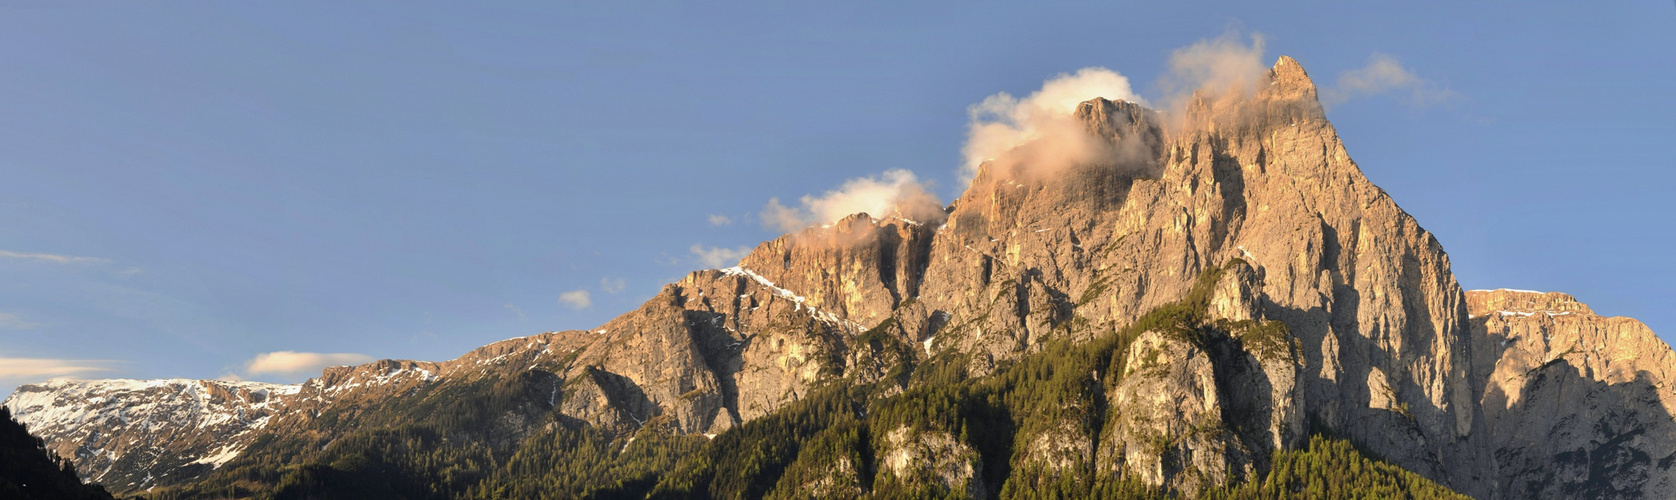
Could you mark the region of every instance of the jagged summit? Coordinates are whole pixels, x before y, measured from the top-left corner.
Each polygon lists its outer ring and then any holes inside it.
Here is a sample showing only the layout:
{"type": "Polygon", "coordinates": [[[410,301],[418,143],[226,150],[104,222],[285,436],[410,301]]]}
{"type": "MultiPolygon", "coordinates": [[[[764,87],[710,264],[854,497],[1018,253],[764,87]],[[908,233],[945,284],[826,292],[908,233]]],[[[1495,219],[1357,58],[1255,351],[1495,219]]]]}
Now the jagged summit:
{"type": "Polygon", "coordinates": [[[1313,81],[1309,78],[1304,68],[1296,60],[1289,56],[1281,55],[1270,71],[1271,86],[1277,87],[1279,94],[1290,100],[1309,101],[1317,100],[1316,94],[1317,88],[1313,81]]]}

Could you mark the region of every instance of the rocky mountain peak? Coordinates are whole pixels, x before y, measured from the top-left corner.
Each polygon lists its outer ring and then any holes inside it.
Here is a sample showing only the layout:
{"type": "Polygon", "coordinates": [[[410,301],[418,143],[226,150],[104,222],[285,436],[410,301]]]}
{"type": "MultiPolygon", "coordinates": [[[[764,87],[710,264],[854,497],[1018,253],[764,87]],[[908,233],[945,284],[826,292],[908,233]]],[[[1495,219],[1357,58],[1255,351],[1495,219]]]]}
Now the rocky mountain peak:
{"type": "Polygon", "coordinates": [[[1317,88],[1304,69],[1295,59],[1289,56],[1281,55],[1270,70],[1268,75],[1272,89],[1268,90],[1273,96],[1290,100],[1313,101],[1317,100],[1317,88]]]}
{"type": "Polygon", "coordinates": [[[1193,93],[1176,128],[1176,133],[1189,135],[1199,132],[1218,134],[1245,134],[1282,127],[1331,128],[1326,122],[1325,112],[1319,101],[1317,88],[1302,67],[1292,58],[1283,55],[1268,72],[1252,81],[1226,82],[1218,86],[1204,88],[1193,93]]]}
{"type": "Polygon", "coordinates": [[[741,260],[740,267],[748,269],[772,283],[808,300],[811,305],[864,325],[873,325],[887,316],[903,301],[918,296],[930,239],[941,220],[919,221],[892,215],[880,219],[860,212],[829,224],[814,226],[762,243],[741,260]]]}

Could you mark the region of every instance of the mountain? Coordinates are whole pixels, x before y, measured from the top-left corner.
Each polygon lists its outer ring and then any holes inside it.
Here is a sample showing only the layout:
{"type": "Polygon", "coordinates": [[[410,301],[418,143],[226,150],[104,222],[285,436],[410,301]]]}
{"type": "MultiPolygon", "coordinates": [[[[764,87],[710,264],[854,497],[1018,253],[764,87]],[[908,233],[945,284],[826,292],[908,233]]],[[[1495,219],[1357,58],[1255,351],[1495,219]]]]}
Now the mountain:
{"type": "Polygon", "coordinates": [[[5,402],[5,407],[49,444],[49,449],[58,456],[69,457],[85,478],[117,491],[140,490],[156,484],[194,479],[237,455],[274,414],[273,410],[297,393],[299,387],[257,383],[175,379],[146,381],[126,380],[73,381],[58,379],[45,384],[20,386],[5,402]]]}
{"type": "Polygon", "coordinates": [[[1494,498],[1598,493],[1625,497],[1663,490],[1672,445],[1663,379],[1670,348],[1628,322],[1552,316],[1529,303],[1461,291],[1441,244],[1360,172],[1321,109],[1314,85],[1296,61],[1283,56],[1249,93],[1200,92],[1178,113],[1167,116],[1131,102],[1092,99],[1073,110],[1078,126],[1105,154],[1094,161],[1060,165],[998,159],[985,164],[939,220],[863,213],[765,241],[734,267],[693,272],[633,310],[591,330],[554,332],[496,342],[447,362],[390,361],[333,369],[299,386],[269,389],[260,412],[243,396],[196,404],[208,390],[103,396],[78,388],[110,382],[61,383],[21,391],[5,404],[46,423],[52,446],[89,447],[76,463],[145,463],[102,481],[120,491],[150,490],[157,498],[558,497],[847,497],[1188,496],[1250,498],[1343,492],[1494,498]],[[183,406],[181,424],[131,427],[106,407],[137,401],[183,406]],[[1519,338],[1561,337],[1574,331],[1578,350],[1502,341],[1519,338]],[[102,445],[144,441],[165,450],[102,445]],[[230,443],[223,449],[173,443],[230,443]],[[1546,428],[1555,439],[1520,434],[1546,428]],[[222,430],[187,423],[228,422],[222,430]]]}

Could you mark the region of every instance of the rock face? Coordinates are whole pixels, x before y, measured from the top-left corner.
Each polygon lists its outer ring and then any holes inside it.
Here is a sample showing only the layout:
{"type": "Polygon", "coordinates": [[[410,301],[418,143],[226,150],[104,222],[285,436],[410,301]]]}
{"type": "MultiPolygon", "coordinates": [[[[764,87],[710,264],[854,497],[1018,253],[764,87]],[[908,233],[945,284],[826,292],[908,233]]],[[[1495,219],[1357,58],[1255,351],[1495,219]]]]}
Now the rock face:
{"type": "Polygon", "coordinates": [[[137,491],[154,485],[195,479],[236,456],[276,413],[276,409],[297,396],[300,386],[206,380],[109,380],[87,381],[57,380],[43,384],[21,386],[3,403],[20,422],[29,426],[30,432],[44,439],[53,453],[71,459],[85,480],[98,482],[115,491],[137,491]]]}
{"type": "Polygon", "coordinates": [[[1600,316],[1567,294],[1508,290],[1467,292],[1474,333],[1475,370],[1484,413],[1502,472],[1502,490],[1508,498],[1668,498],[1676,488],[1676,398],[1676,389],[1669,385],[1676,372],[1676,353],[1643,324],[1631,318],[1600,316]]]}
{"type": "Polygon", "coordinates": [[[789,290],[795,290],[821,309],[862,325],[874,325],[888,315],[904,300],[918,296],[933,229],[924,222],[891,217],[880,220],[865,214],[856,214],[831,224],[788,235],[763,243],[742,260],[740,265],[789,290]]]}

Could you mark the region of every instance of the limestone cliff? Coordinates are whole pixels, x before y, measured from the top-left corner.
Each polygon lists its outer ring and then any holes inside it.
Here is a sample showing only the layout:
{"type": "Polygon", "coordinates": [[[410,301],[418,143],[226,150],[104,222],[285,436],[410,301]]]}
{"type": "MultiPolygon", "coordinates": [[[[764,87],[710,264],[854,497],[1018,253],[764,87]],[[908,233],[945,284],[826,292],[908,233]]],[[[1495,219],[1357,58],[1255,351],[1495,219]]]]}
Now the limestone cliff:
{"type": "Polygon", "coordinates": [[[1502,489],[1508,498],[1667,498],[1676,490],[1676,411],[1676,389],[1669,385],[1676,373],[1676,353],[1641,322],[1629,318],[1600,316],[1568,294],[1505,290],[1467,292],[1474,333],[1475,371],[1483,409],[1502,472],[1502,489]]]}

